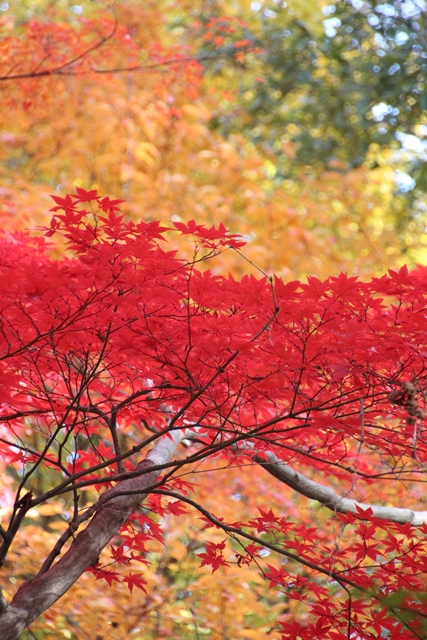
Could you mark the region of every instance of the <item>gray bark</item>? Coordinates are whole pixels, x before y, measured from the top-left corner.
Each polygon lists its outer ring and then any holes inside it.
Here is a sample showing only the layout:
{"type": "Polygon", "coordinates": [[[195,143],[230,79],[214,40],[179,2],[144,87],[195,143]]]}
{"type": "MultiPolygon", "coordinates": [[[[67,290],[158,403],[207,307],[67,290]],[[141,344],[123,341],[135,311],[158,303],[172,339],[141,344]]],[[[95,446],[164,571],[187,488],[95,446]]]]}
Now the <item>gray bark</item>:
{"type": "Polygon", "coordinates": [[[272,475],[299,493],[324,505],[335,512],[346,514],[351,513],[358,515],[357,507],[364,510],[372,509],[373,517],[392,522],[403,524],[408,523],[414,526],[420,526],[427,522],[427,511],[419,511],[403,508],[362,503],[338,494],[330,487],[319,483],[308,478],[284,463],[272,452],[268,451],[266,455],[268,462],[256,455],[253,460],[259,463],[272,475]]]}

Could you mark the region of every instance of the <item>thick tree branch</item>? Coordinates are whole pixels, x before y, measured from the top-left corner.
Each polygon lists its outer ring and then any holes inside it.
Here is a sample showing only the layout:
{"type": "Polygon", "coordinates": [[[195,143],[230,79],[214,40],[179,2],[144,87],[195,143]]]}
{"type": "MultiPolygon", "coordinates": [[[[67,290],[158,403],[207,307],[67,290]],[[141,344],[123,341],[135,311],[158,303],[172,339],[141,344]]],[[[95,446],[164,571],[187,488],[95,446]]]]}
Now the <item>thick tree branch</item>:
{"type": "Polygon", "coordinates": [[[255,455],[253,459],[272,475],[299,493],[311,499],[316,500],[333,511],[345,514],[350,513],[358,515],[357,508],[365,510],[372,509],[373,517],[392,522],[404,524],[408,523],[414,526],[420,526],[427,522],[427,511],[416,511],[409,509],[362,503],[350,498],[343,497],[338,494],[330,487],[321,484],[308,478],[284,463],[272,452],[268,451],[266,455],[268,462],[263,458],[255,455]]]}
{"type": "MultiPolygon", "coordinates": [[[[20,587],[9,605],[0,607],[0,635],[3,640],[16,640],[24,629],[63,595],[77,580],[88,567],[96,564],[100,553],[127,520],[133,510],[147,495],[146,489],[154,484],[160,471],[153,471],[120,482],[101,496],[94,516],[85,529],[78,534],[65,554],[48,570],[20,587]]],[[[174,454],[177,447],[185,435],[183,431],[177,431],[157,441],[155,446],[138,466],[139,469],[147,469],[169,461],[174,454]]]]}

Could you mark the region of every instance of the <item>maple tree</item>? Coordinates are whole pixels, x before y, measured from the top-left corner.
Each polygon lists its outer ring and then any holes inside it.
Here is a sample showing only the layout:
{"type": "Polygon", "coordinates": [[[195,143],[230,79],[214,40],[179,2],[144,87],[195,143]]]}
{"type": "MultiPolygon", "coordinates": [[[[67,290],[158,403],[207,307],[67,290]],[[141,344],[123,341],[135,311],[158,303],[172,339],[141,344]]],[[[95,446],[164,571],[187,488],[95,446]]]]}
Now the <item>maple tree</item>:
{"type": "Polygon", "coordinates": [[[3,639],[12,639],[64,594],[86,570],[110,583],[119,581],[133,589],[146,589],[143,569],[149,545],[163,536],[159,517],[169,513],[181,519],[194,509],[206,527],[200,562],[215,572],[221,567],[255,565],[271,586],[305,605],[309,614],[303,619],[284,613],[276,621],[282,637],[352,637],[424,638],[427,514],[410,501],[405,486],[415,493],[426,464],[424,419],[426,331],[425,268],[410,273],[406,268],[366,283],[340,274],[323,282],[311,277],[306,284],[253,274],[237,280],[208,269],[223,251],[237,252],[243,261],[242,239],[220,227],[176,222],[169,228],[157,222],[127,222],[119,210],[121,202],[79,188],[74,195],[54,198],[53,218],[43,237],[18,233],[1,237],[1,446],[3,463],[17,469],[17,488],[9,494],[9,522],[1,528],[3,564],[29,510],[60,503],[63,523],[56,541],[33,578],[24,580],[10,600],[2,598],[0,624],[3,639]],[[251,516],[243,521],[224,518],[221,505],[209,506],[191,493],[193,483],[203,483],[203,460],[213,460],[217,468],[252,466],[251,478],[267,473],[293,490],[325,506],[331,514],[318,529],[315,514],[300,520],[262,505],[250,504],[251,516]],[[191,236],[193,259],[182,258],[165,242],[175,234],[191,236]],[[372,500],[383,483],[398,504],[377,504],[372,500]],[[66,239],[67,255],[57,260],[51,242],[58,235],[66,239]],[[35,490],[37,474],[43,474],[44,486],[35,490]],[[265,550],[277,555],[278,563],[265,556],[265,550]]]}
{"type": "MultiPolygon", "coordinates": [[[[4,102],[9,107],[1,112],[2,215],[4,229],[33,226],[34,220],[44,224],[47,197],[55,188],[58,206],[68,207],[98,195],[93,192],[101,184],[100,191],[129,201],[93,200],[106,214],[120,205],[129,219],[161,220],[170,228],[172,215],[179,233],[165,232],[171,251],[179,247],[182,264],[210,267],[212,255],[202,257],[176,235],[191,230],[201,240],[215,239],[216,233],[201,229],[220,221],[249,240],[243,254],[270,273],[273,269],[285,275],[313,273],[322,276],[342,270],[374,274],[401,261],[394,220],[387,216],[387,205],[393,201],[393,181],[387,167],[367,170],[366,166],[341,174],[342,168],[316,176],[302,172],[282,187],[275,184],[274,155],[266,158],[239,136],[224,137],[212,131],[212,122],[229,98],[203,76],[203,65],[233,61],[237,74],[243,74],[252,50],[245,41],[244,22],[223,16],[210,17],[201,38],[213,48],[201,56],[187,45],[175,46],[158,3],[119,3],[116,13],[82,19],[60,16],[51,7],[29,21],[16,22],[7,14],[0,55],[7,71],[0,85],[4,102]],[[64,196],[74,185],[93,191],[64,196]],[[187,227],[185,221],[197,217],[198,225],[187,227]]],[[[317,419],[318,437],[325,438],[321,446],[308,428],[308,441],[296,438],[296,451],[283,455],[283,436],[279,429],[276,449],[265,448],[273,436],[273,422],[259,438],[242,435],[240,443],[225,441],[248,420],[239,404],[238,418],[231,412],[229,425],[224,416],[226,401],[219,401],[213,384],[214,407],[210,393],[206,418],[222,426],[224,452],[212,448],[212,436],[187,431],[175,454],[178,462],[169,468],[192,483],[192,493],[181,496],[259,539],[259,559],[255,548],[243,549],[234,530],[228,547],[221,526],[205,532],[198,509],[189,509],[185,515],[172,492],[177,486],[167,486],[172,503],[153,493],[144,503],[141,519],[113,539],[112,547],[102,553],[99,564],[79,578],[82,589],[71,589],[32,624],[30,634],[91,637],[105,634],[117,640],[143,629],[143,637],[195,637],[198,633],[253,638],[268,633],[272,638],[314,635],[333,638],[327,615],[336,617],[336,633],[342,633],[345,585],[320,578],[324,564],[319,560],[330,550],[335,562],[348,562],[362,587],[372,578],[379,589],[358,600],[362,592],[349,588],[354,623],[358,634],[379,634],[373,624],[381,619],[380,606],[389,615],[380,632],[387,637],[387,625],[393,628],[388,637],[401,632],[393,615],[411,625],[410,598],[422,600],[422,578],[409,584],[403,581],[408,566],[422,553],[422,531],[393,531],[393,525],[360,530],[355,523],[329,518],[327,510],[314,508],[315,501],[355,512],[354,497],[365,503],[364,509],[379,502],[416,509],[422,503],[422,485],[412,481],[423,471],[422,433],[402,423],[412,447],[405,458],[394,460],[386,428],[401,429],[395,410],[402,410],[405,420],[421,420],[422,367],[401,369],[399,377],[380,372],[378,416],[356,402],[347,424],[359,426],[360,451],[351,448],[346,434],[339,457],[336,448],[324,459],[332,431],[340,437],[340,425],[329,421],[332,407],[325,405],[328,425],[317,419]],[[389,575],[386,581],[383,574],[391,568],[381,559],[381,551],[391,564],[399,565],[398,546],[407,562],[398,577],[389,575]],[[297,548],[315,567],[298,568],[298,560],[288,556],[285,568],[283,550],[297,548]],[[380,439],[382,450],[365,438],[365,417],[375,416],[369,427],[380,439]],[[263,576],[271,578],[264,584],[285,582],[282,589],[262,590],[263,576]],[[328,612],[318,588],[327,588],[327,598],[335,598],[328,612]],[[312,556],[300,545],[303,538],[315,541],[312,556]],[[336,494],[308,481],[330,482],[336,494]],[[304,475],[294,475],[276,461],[286,462],[304,475]],[[375,567],[369,567],[369,557],[383,568],[375,574],[375,567]],[[137,600],[126,598],[126,592],[138,593],[137,600]],[[350,464],[341,472],[348,451],[350,464]],[[195,577],[195,565],[203,564],[195,577]]],[[[169,403],[171,389],[163,389],[165,402],[131,403],[119,409],[116,419],[120,450],[131,458],[120,466],[109,460],[117,446],[106,420],[111,416],[98,414],[99,421],[72,414],[75,407],[69,394],[70,420],[54,435],[54,426],[59,411],[67,413],[62,386],[69,372],[67,393],[75,393],[74,384],[95,397],[95,406],[107,404],[110,414],[141,378],[133,379],[136,367],[123,376],[120,366],[102,358],[96,372],[96,358],[90,346],[78,342],[79,355],[57,351],[59,366],[47,375],[55,385],[52,399],[35,379],[40,362],[31,371],[16,363],[18,375],[28,375],[36,387],[23,414],[10,419],[5,433],[2,518],[14,517],[16,487],[29,488],[36,499],[19,512],[3,550],[8,550],[2,572],[8,600],[12,598],[17,585],[40,572],[40,558],[52,558],[56,537],[62,535],[71,519],[71,530],[96,502],[98,482],[105,478],[105,487],[114,473],[132,469],[140,457],[129,453],[156,429],[163,428],[181,407],[169,403]],[[91,481],[90,464],[105,463],[105,474],[77,490],[75,503],[66,494],[49,495],[58,484],[58,473],[73,474],[80,464],[91,481]],[[139,421],[140,403],[148,410],[142,428],[139,421]],[[42,405],[41,415],[32,413],[38,401],[42,405]],[[44,405],[54,406],[54,419],[44,405]]],[[[234,298],[238,285],[224,284],[218,273],[254,274],[254,266],[236,251],[218,251],[213,263],[213,281],[205,285],[210,304],[196,305],[199,320],[206,313],[212,326],[211,294],[217,303],[217,284],[225,300],[234,298]]],[[[255,402],[251,391],[263,398],[256,403],[274,402],[276,387],[269,389],[269,380],[276,375],[258,356],[246,367],[240,402],[255,402]]],[[[33,240],[19,234],[12,236],[26,257],[20,264],[42,280],[63,253],[63,241],[40,252],[28,268],[27,243],[33,256],[33,240]],[[46,270],[36,271],[46,257],[46,270]]],[[[354,373],[355,362],[321,360],[333,382],[346,393],[346,374],[354,373]]],[[[374,509],[375,516],[408,519],[411,513],[374,509]]],[[[134,238],[121,222],[106,231],[122,238],[134,238]]],[[[292,382],[295,395],[301,389],[307,403],[311,402],[304,385],[311,387],[302,373],[300,383],[292,382]]],[[[216,239],[224,249],[233,240],[220,228],[216,239]]],[[[230,365],[232,395],[240,353],[230,365]]],[[[257,290],[266,294],[266,281],[249,294],[253,312],[259,301],[251,299],[257,290]]],[[[236,338],[223,318],[216,330],[236,338]]],[[[274,316],[276,288],[269,290],[270,315],[274,316]]],[[[376,292],[392,305],[397,291],[376,292]]],[[[290,411],[288,440],[299,424],[290,411]]],[[[282,146],[289,159],[297,159],[292,143],[282,146]]],[[[254,287],[253,279],[241,290],[241,308],[246,308],[243,294],[254,287]]],[[[242,313],[229,303],[228,312],[239,322],[242,313]]],[[[289,390],[276,400],[280,409],[288,402],[289,390]]],[[[163,370],[177,365],[163,354],[163,370]]],[[[412,624],[412,630],[422,635],[423,621],[412,624]]],[[[423,255],[412,241],[412,258],[423,255]]],[[[404,231],[413,241],[415,230],[404,225],[404,231]]],[[[301,427],[315,427],[305,415],[301,427]]],[[[292,305],[300,302],[297,286],[292,305]]],[[[257,337],[267,358],[273,344],[266,349],[257,337]]],[[[324,284],[326,297],[336,296],[324,284]]],[[[265,327],[270,341],[274,327],[265,327]]],[[[50,291],[60,291],[48,279],[50,291]]],[[[6,359],[5,377],[9,376],[9,364],[6,359]]]]}

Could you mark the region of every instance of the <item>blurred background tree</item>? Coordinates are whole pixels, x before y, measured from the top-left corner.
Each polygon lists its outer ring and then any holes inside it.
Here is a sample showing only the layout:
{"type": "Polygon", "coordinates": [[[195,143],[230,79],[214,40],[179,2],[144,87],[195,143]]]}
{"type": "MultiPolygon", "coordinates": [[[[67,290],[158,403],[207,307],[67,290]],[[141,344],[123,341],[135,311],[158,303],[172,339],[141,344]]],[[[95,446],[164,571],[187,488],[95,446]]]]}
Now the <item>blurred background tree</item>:
{"type": "MultiPolygon", "coordinates": [[[[11,36],[34,43],[49,23],[50,63],[64,59],[81,43],[97,35],[87,20],[98,20],[98,36],[107,32],[116,15],[119,27],[113,39],[87,57],[84,73],[0,82],[3,102],[9,107],[0,114],[1,166],[4,225],[11,223],[25,209],[33,220],[48,209],[48,193],[95,185],[102,191],[128,200],[128,214],[135,217],[196,219],[210,223],[220,221],[249,239],[248,256],[263,268],[289,277],[334,275],[342,271],[358,274],[381,272],[389,267],[426,261],[426,167],[425,13],[418,2],[342,2],[332,5],[314,0],[295,2],[196,1],[118,2],[111,6],[89,1],[49,3],[43,0],[12,6],[1,4],[3,28],[2,57],[6,75],[16,74],[16,55],[11,61],[11,36]],[[107,75],[106,69],[123,69],[107,75]]],[[[26,63],[37,69],[44,51],[34,48],[26,53],[26,63]]],[[[231,258],[224,268],[244,269],[231,258]]]]}
{"type": "Polygon", "coordinates": [[[210,126],[226,136],[242,132],[270,161],[266,168],[273,185],[293,183],[332,171],[347,177],[354,170],[363,167],[371,176],[377,174],[384,183],[392,179],[392,196],[387,204],[391,224],[401,240],[401,250],[408,259],[423,260],[425,241],[415,250],[425,230],[427,177],[427,85],[427,14],[424,0],[407,1],[349,0],[330,4],[319,0],[289,1],[256,1],[249,4],[230,2],[227,8],[236,17],[243,17],[246,24],[239,24],[240,38],[248,40],[260,52],[230,66],[228,58],[233,34],[224,33],[224,2],[212,0],[199,6],[201,55],[215,51],[225,57],[204,63],[212,85],[223,84],[228,90],[228,101],[223,101],[211,119],[210,126]],[[212,38],[206,38],[206,27],[212,30],[212,38]],[[220,44],[217,37],[225,35],[224,42],[220,44]]]}

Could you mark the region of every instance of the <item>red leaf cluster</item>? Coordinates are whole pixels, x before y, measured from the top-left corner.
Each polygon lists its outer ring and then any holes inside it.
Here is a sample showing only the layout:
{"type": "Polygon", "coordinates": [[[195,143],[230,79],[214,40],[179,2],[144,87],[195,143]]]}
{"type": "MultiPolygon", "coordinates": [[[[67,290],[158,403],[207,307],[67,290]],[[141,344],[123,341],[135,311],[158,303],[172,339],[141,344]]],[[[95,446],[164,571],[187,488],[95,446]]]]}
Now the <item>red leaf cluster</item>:
{"type": "MultiPolygon", "coordinates": [[[[48,469],[54,486],[40,501],[72,488],[105,486],[115,480],[117,460],[124,460],[124,470],[132,471],[131,457],[165,434],[184,429],[192,448],[189,456],[166,466],[159,484],[173,496],[180,489],[184,500],[188,482],[172,476],[180,467],[216,455],[236,465],[245,464],[255,453],[263,461],[271,451],[285,463],[331,479],[350,492],[356,477],[370,483],[421,472],[427,463],[427,438],[421,412],[408,419],[408,402],[391,403],[390,398],[402,398],[411,384],[411,401],[422,407],[426,398],[427,309],[425,269],[409,273],[405,268],[366,283],[343,275],[321,282],[314,278],[302,283],[246,276],[240,281],[205,269],[220,251],[241,246],[239,239],[224,228],[175,223],[174,230],[153,222],[129,223],[119,209],[121,201],[99,196],[95,190],[78,189],[76,194],[55,198],[54,215],[46,236],[63,235],[69,254],[60,261],[51,254],[50,246],[22,235],[3,237],[0,246],[0,428],[2,456],[10,463],[25,462],[29,470],[23,480],[24,487],[34,468],[48,469]],[[166,240],[172,233],[191,235],[197,249],[192,263],[168,248],[166,240]],[[34,428],[42,439],[29,445],[28,433],[34,428]]],[[[255,544],[237,557],[239,568],[260,557],[263,544],[308,569],[305,575],[270,564],[265,574],[272,586],[278,585],[289,597],[306,602],[317,621],[303,628],[290,620],[282,623],[284,636],[336,638],[349,623],[361,639],[374,630],[391,638],[408,638],[409,629],[421,630],[426,600],[416,596],[427,588],[426,528],[380,522],[369,508],[334,519],[351,533],[338,543],[326,532],[263,508],[246,524],[229,524],[201,513],[218,528],[244,536],[255,544]],[[405,592],[399,609],[407,612],[390,623],[395,607],[386,600],[398,592],[405,592]]],[[[111,551],[115,562],[141,561],[147,540],[163,541],[160,524],[143,514],[134,514],[121,533],[122,545],[111,551]]],[[[207,542],[200,561],[214,571],[228,563],[224,542],[207,542]]],[[[179,501],[166,504],[153,495],[149,502],[154,512],[181,517],[185,512],[179,501]]],[[[127,574],[129,589],[145,587],[139,573],[127,574]]],[[[109,582],[117,577],[107,571],[109,582]]]]}

